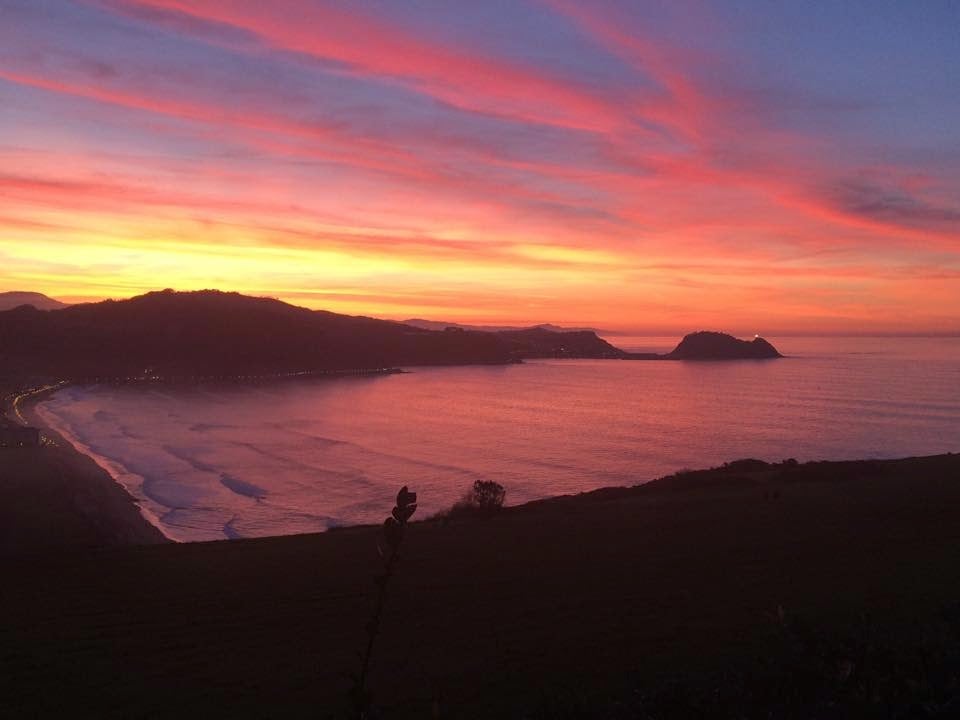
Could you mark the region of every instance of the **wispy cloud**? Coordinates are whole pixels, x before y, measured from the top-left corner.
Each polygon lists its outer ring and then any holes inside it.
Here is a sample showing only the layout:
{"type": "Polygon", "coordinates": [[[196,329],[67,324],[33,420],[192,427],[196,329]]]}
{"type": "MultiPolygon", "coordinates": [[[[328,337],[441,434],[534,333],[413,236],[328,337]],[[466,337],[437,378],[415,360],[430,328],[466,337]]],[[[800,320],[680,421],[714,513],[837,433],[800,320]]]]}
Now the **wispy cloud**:
{"type": "MultiPolygon", "coordinates": [[[[239,0],[51,0],[42,7],[27,0],[10,0],[0,32],[0,249],[7,261],[0,279],[75,297],[150,288],[156,276],[186,287],[219,284],[367,314],[442,313],[445,319],[559,321],[612,325],[677,326],[730,316],[732,326],[758,315],[780,327],[883,322],[876,310],[942,330],[944,297],[956,290],[960,265],[960,157],[953,153],[960,103],[948,90],[919,104],[942,114],[944,122],[906,111],[869,81],[872,47],[829,45],[811,27],[798,26],[791,10],[759,4],[744,15],[689,0],[681,12],[660,4],[528,0],[496,12],[476,6],[424,8],[393,4],[239,0]],[[792,40],[806,31],[810,54],[792,40]]],[[[901,92],[927,69],[919,55],[890,70],[889,85],[901,92]]],[[[878,10],[874,22],[895,23],[878,10]]]]}

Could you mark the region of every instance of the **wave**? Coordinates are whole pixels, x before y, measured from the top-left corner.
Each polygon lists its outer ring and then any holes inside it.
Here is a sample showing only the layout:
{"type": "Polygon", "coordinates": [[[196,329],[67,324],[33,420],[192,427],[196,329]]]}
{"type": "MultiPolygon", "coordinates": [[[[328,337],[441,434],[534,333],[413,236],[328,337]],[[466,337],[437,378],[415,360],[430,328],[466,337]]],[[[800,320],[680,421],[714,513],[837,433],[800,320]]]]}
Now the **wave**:
{"type": "Polygon", "coordinates": [[[141,515],[171,541],[178,541],[170,533],[161,518],[170,510],[161,504],[154,506],[147,490],[148,481],[145,476],[134,472],[118,460],[99,452],[95,446],[82,440],[79,431],[50,407],[55,398],[56,393],[36,404],[35,411],[45,425],[73,447],[75,451],[89,457],[134,499],[141,515]]]}
{"type": "Polygon", "coordinates": [[[220,473],[220,483],[236,494],[259,500],[266,498],[268,494],[266,490],[254,484],[240,480],[226,473],[220,473]]]}

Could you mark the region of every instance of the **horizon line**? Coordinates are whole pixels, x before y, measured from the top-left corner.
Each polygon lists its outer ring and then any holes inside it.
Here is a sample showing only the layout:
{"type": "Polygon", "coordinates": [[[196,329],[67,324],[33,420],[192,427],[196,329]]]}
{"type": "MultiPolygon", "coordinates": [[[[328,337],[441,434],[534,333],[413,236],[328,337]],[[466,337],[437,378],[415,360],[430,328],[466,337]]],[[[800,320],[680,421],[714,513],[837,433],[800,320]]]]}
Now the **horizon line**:
{"type": "Polygon", "coordinates": [[[126,297],[105,296],[69,302],[36,290],[0,290],[0,294],[36,294],[69,306],[109,301],[124,301],[149,294],[166,292],[185,293],[214,292],[275,300],[294,307],[358,317],[369,317],[401,323],[423,321],[454,326],[517,328],[524,329],[546,325],[556,326],[565,329],[582,329],[594,331],[598,336],[658,338],[680,336],[700,331],[721,332],[735,336],[786,337],[940,338],[960,338],[960,328],[953,330],[925,330],[907,331],[873,330],[796,330],[774,329],[761,332],[739,328],[734,330],[702,326],[695,329],[685,329],[618,326],[601,321],[586,321],[546,319],[538,321],[511,319],[435,319],[428,317],[402,317],[391,313],[364,312],[355,314],[333,311],[289,301],[278,294],[256,294],[239,290],[227,290],[212,288],[181,290],[167,287],[139,292],[126,297]]]}

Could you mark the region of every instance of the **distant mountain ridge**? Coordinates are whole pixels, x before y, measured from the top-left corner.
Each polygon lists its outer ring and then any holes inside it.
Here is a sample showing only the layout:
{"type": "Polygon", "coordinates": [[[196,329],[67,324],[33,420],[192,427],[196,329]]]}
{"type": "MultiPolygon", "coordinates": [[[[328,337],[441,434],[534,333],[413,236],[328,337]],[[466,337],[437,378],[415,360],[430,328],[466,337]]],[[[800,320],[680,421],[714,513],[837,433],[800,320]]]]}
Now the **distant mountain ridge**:
{"type": "Polygon", "coordinates": [[[17,291],[9,291],[7,292],[0,292],[0,311],[4,311],[25,305],[31,306],[39,310],[54,310],[68,307],[68,304],[59,301],[37,292],[17,291]]]}
{"type": "Polygon", "coordinates": [[[506,332],[542,329],[553,332],[591,332],[601,335],[613,335],[617,333],[591,328],[584,328],[580,327],[568,328],[549,323],[545,323],[529,326],[502,326],[476,325],[428,320],[417,318],[400,321],[404,324],[428,330],[444,330],[449,327],[472,331],[487,332],[506,332]]]}

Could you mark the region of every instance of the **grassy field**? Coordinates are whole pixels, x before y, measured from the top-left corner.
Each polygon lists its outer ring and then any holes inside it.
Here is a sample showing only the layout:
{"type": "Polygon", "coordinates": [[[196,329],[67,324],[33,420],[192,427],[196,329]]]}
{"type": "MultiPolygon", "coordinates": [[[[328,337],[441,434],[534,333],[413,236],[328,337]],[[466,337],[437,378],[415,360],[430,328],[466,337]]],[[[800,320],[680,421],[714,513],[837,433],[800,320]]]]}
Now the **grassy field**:
{"type": "MultiPolygon", "coordinates": [[[[618,707],[633,717],[646,692],[679,684],[679,696],[655,717],[683,716],[680,706],[698,693],[714,694],[714,684],[743,682],[758,667],[778,666],[778,654],[789,643],[788,620],[796,617],[828,638],[852,637],[866,623],[887,638],[911,633],[960,599],[960,455],[893,461],[768,466],[748,463],[668,478],[633,489],[611,489],[513,507],[493,516],[411,524],[391,591],[371,677],[375,704],[383,717],[605,717],[618,707]]],[[[377,528],[351,528],[315,535],[224,542],[133,547],[26,549],[3,556],[0,705],[8,716],[96,714],[100,716],[192,716],[203,712],[244,717],[341,717],[373,600],[377,528]]],[[[383,498],[386,516],[394,498],[383,498]]]]}

